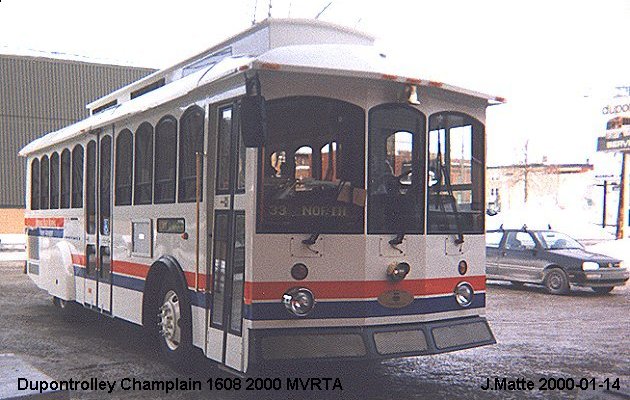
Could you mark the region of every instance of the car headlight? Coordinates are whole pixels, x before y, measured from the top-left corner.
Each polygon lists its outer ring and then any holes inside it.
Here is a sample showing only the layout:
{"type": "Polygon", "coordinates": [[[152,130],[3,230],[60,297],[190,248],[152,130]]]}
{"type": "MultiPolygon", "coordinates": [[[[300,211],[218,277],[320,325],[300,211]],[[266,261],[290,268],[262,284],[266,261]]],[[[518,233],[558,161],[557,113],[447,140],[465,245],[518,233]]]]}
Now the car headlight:
{"type": "Polygon", "coordinates": [[[586,261],[588,262],[583,262],[582,267],[583,270],[586,271],[591,271],[598,270],[600,267],[598,263],[594,262],[590,262],[586,261]]]}
{"type": "Polygon", "coordinates": [[[286,308],[296,316],[305,316],[312,310],[315,302],[313,293],[308,288],[291,288],[283,295],[282,300],[286,308]]]}
{"type": "Polygon", "coordinates": [[[474,291],[472,287],[469,283],[465,282],[460,282],[456,287],[454,291],[454,295],[457,302],[460,306],[464,307],[468,307],[472,303],[474,295],[474,291]]]}

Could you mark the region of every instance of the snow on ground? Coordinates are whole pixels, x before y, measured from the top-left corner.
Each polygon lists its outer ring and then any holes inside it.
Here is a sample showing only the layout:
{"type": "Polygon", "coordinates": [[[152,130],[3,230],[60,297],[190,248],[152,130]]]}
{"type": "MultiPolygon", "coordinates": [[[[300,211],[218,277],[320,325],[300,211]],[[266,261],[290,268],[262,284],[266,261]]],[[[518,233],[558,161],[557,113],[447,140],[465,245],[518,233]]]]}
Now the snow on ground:
{"type": "Polygon", "coordinates": [[[0,234],[0,261],[21,261],[26,259],[25,249],[26,237],[24,234],[0,234]]]}
{"type": "Polygon", "coordinates": [[[26,259],[26,255],[25,251],[16,251],[2,250],[4,251],[0,251],[0,262],[3,261],[25,261],[26,259]]]}

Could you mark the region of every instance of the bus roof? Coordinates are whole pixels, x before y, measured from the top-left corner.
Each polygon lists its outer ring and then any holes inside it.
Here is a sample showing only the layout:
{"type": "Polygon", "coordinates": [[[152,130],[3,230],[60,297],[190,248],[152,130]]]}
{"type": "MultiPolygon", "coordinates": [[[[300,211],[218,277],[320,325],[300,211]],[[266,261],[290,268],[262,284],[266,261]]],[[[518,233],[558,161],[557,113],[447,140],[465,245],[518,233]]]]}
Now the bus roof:
{"type": "Polygon", "coordinates": [[[100,107],[105,109],[83,120],[44,136],[30,143],[19,152],[23,157],[30,154],[86,134],[92,131],[129,117],[137,113],[149,110],[169,101],[185,95],[199,88],[251,70],[267,70],[308,73],[382,80],[437,88],[488,101],[491,104],[504,103],[504,99],[434,81],[419,78],[401,66],[393,64],[385,55],[372,45],[373,41],[370,37],[329,24],[309,21],[281,20],[269,20],[259,24],[223,43],[213,47],[199,56],[157,72],[88,105],[93,109],[100,107]],[[215,59],[188,73],[182,73],[183,69],[202,61],[207,60],[228,43],[240,40],[269,26],[281,27],[285,30],[291,28],[300,28],[296,34],[304,34],[304,28],[318,27],[341,35],[328,40],[324,40],[324,44],[313,43],[291,44],[270,48],[258,55],[243,55],[233,54],[215,59]],[[169,76],[176,77],[134,98],[133,96],[122,102],[114,101],[122,95],[127,96],[156,80],[169,76]],[[104,107],[109,103],[114,104],[110,107],[104,107]]]}

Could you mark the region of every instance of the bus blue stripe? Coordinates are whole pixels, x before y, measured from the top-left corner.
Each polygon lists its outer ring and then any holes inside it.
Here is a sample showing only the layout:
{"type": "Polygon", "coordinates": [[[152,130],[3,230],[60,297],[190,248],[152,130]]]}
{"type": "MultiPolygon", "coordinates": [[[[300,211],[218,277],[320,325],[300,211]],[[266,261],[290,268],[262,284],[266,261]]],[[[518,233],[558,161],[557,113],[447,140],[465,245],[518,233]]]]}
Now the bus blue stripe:
{"type": "MultiPolygon", "coordinates": [[[[403,308],[395,309],[383,307],[376,301],[345,301],[323,302],[317,303],[310,314],[306,317],[298,317],[288,312],[282,303],[262,303],[246,304],[244,310],[244,318],[251,320],[272,320],[309,319],[352,318],[387,317],[394,316],[428,314],[452,311],[459,311],[464,310],[456,301],[452,295],[446,296],[415,299],[413,303],[403,308]]],[[[483,308],[485,304],[485,293],[476,293],[472,304],[467,309],[483,308]]]]}

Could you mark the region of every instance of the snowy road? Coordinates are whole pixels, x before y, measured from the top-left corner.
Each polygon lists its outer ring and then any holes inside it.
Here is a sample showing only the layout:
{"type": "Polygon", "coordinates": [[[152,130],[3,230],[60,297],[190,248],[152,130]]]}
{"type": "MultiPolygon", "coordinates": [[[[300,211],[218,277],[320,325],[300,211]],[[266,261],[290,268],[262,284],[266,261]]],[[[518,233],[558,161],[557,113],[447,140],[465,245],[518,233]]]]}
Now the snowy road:
{"type": "MultiPolygon", "coordinates": [[[[0,316],[3,322],[0,326],[0,353],[16,353],[30,363],[55,379],[104,380],[120,382],[129,377],[146,380],[197,380],[204,383],[204,391],[172,391],[167,397],[174,399],[203,398],[236,399],[248,396],[252,398],[400,399],[419,398],[442,399],[511,399],[539,398],[566,399],[620,398],[604,392],[602,388],[539,391],[540,378],[572,378],[577,385],[582,378],[599,384],[608,378],[610,383],[619,378],[621,393],[630,394],[630,332],[629,328],[630,291],[627,287],[615,289],[611,295],[599,296],[588,290],[579,290],[570,296],[551,296],[535,286],[516,290],[508,284],[491,284],[488,288],[488,318],[498,341],[498,345],[436,356],[396,360],[374,365],[341,364],[322,366],[309,364],[265,371],[263,376],[271,378],[302,377],[338,378],[344,390],[314,391],[272,391],[260,392],[207,390],[208,378],[231,378],[202,360],[191,360],[197,372],[185,373],[174,371],[156,359],[138,327],[85,313],[79,322],[66,319],[56,313],[47,295],[38,290],[22,272],[21,262],[0,262],[0,316]],[[536,386],[535,390],[487,391],[480,389],[487,381],[502,377],[534,381],[536,386]]],[[[80,390],[72,392],[72,398],[99,398],[151,399],[166,397],[162,391],[125,391],[118,388],[110,394],[80,390]]]]}

